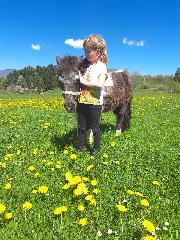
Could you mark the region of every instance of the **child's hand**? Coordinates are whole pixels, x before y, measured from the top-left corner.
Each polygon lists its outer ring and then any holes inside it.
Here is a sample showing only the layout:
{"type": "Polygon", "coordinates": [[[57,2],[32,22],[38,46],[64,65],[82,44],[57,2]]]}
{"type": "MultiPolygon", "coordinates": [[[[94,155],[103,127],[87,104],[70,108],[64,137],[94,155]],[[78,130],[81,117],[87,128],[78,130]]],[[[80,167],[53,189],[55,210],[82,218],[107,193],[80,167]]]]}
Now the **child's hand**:
{"type": "Polygon", "coordinates": [[[85,84],[84,75],[83,77],[79,71],[79,73],[80,83],[85,84]]]}
{"type": "Polygon", "coordinates": [[[86,81],[91,82],[91,76],[89,72],[88,71],[85,75],[86,81]]]}
{"type": "Polygon", "coordinates": [[[91,77],[89,73],[86,73],[83,77],[79,71],[79,74],[80,82],[85,85],[87,85],[89,84],[87,83],[91,81],[91,77]]]}

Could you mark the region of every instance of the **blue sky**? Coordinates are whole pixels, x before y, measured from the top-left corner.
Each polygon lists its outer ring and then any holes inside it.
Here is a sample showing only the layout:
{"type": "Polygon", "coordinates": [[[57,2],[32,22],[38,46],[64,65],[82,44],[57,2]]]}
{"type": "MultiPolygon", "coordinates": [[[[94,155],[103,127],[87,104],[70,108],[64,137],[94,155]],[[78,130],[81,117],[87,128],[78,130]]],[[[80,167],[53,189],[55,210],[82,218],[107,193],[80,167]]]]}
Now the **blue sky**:
{"type": "Polygon", "coordinates": [[[174,74],[177,68],[180,67],[180,0],[163,1],[161,0],[107,0],[73,1],[69,0],[63,1],[53,0],[49,1],[43,0],[0,0],[0,70],[11,68],[19,69],[29,65],[34,66],[45,66],[49,64],[55,64],[55,57],[58,55],[62,56],[66,54],[79,56],[84,54],[83,49],[81,48],[83,40],[89,35],[95,33],[100,35],[106,40],[109,63],[108,61],[108,67],[120,69],[127,68],[130,72],[137,71],[142,74],[149,74],[153,75],[160,74],[174,74]]]}

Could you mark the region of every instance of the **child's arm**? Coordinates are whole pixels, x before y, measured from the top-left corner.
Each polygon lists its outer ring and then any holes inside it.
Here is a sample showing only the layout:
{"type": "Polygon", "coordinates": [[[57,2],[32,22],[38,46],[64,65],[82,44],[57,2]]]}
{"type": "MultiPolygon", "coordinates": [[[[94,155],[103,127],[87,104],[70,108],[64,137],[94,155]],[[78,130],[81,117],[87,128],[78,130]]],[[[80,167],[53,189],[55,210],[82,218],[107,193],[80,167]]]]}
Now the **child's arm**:
{"type": "Polygon", "coordinates": [[[101,74],[98,78],[100,80],[96,83],[95,83],[90,82],[92,81],[86,80],[80,75],[80,82],[85,85],[89,87],[94,87],[101,88],[105,85],[104,84],[108,77],[107,74],[103,74],[105,73],[101,74]]]}

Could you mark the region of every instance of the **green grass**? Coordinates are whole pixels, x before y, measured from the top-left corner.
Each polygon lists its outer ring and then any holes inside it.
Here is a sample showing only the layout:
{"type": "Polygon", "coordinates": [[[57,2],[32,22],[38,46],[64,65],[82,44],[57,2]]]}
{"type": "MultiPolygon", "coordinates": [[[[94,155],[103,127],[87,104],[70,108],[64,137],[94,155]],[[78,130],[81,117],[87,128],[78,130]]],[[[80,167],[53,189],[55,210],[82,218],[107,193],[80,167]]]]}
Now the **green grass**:
{"type": "Polygon", "coordinates": [[[55,98],[53,97],[57,98],[61,97],[61,91],[60,89],[56,89],[54,90],[50,90],[46,92],[40,94],[34,93],[18,94],[20,93],[11,93],[6,91],[1,93],[0,98],[3,99],[27,99],[34,98],[32,99],[47,98],[55,98]]]}
{"type": "Polygon", "coordinates": [[[80,153],[75,152],[76,132],[76,122],[73,114],[69,114],[62,108],[59,91],[55,91],[41,95],[24,95],[18,99],[16,95],[4,95],[0,103],[1,108],[0,133],[0,170],[1,174],[0,203],[6,205],[6,210],[0,216],[0,239],[4,240],[15,239],[42,239],[57,240],[61,239],[74,240],[112,239],[126,240],[143,239],[147,235],[153,235],[143,228],[142,221],[146,219],[151,221],[155,226],[162,229],[154,231],[158,239],[167,240],[179,239],[178,229],[180,225],[179,216],[179,187],[180,183],[179,172],[180,162],[179,142],[180,96],[159,92],[154,93],[146,91],[136,91],[134,95],[132,113],[131,129],[117,136],[113,133],[115,118],[112,113],[103,114],[101,122],[102,134],[102,145],[100,153],[92,160],[88,152],[80,153]],[[97,206],[90,205],[84,194],[78,197],[74,197],[72,188],[65,190],[61,188],[67,183],[65,176],[67,172],[90,179],[85,183],[90,193],[96,200],[97,206]],[[67,212],[55,216],[53,212],[55,208],[63,205],[67,206],[67,212]],[[33,189],[43,185],[49,188],[47,193],[32,193],[33,189]],[[23,210],[22,205],[26,201],[32,202],[31,210],[23,210]],[[82,228],[78,223],[80,218],[87,218],[88,224],[82,228]],[[118,202],[126,207],[127,212],[119,212],[117,208],[118,202]],[[127,190],[143,193],[144,197],[128,194],[127,190]],[[5,212],[12,212],[14,216],[9,220],[4,219],[5,212]],[[142,206],[139,201],[144,198],[150,203],[148,207],[142,206]],[[82,203],[86,209],[82,212],[78,211],[77,206],[82,203]],[[98,180],[97,186],[93,187],[90,182],[94,179],[98,180]],[[8,183],[12,183],[12,188],[8,190],[3,187],[8,183]],[[102,191],[97,195],[93,193],[95,187],[102,191]],[[85,170],[89,164],[95,166],[89,171],[85,170]],[[76,161],[70,158],[74,152],[77,156],[76,161]],[[155,180],[159,182],[159,187],[151,182],[155,180]],[[102,233],[102,237],[97,237],[98,230],[102,233]],[[68,155],[64,155],[64,149],[68,149],[68,155]],[[34,166],[35,170],[31,171],[27,168],[34,166]],[[170,223],[164,231],[165,222],[170,223]],[[112,229],[112,234],[107,233],[108,229],[112,229]],[[56,165],[62,165],[59,170],[56,165]],[[9,158],[7,154],[13,154],[9,158]],[[40,176],[35,175],[40,172],[40,176]]]}

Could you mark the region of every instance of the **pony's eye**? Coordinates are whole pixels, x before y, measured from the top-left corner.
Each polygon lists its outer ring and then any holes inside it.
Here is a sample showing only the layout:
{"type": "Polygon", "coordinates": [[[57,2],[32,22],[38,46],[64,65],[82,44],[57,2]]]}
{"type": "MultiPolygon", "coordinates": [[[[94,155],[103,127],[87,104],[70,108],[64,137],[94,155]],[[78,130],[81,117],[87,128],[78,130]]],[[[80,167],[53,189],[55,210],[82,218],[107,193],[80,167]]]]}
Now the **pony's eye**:
{"type": "Polygon", "coordinates": [[[58,75],[60,75],[60,77],[64,78],[64,74],[62,72],[58,75]]]}

